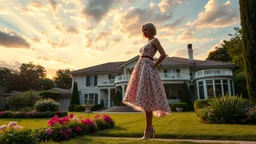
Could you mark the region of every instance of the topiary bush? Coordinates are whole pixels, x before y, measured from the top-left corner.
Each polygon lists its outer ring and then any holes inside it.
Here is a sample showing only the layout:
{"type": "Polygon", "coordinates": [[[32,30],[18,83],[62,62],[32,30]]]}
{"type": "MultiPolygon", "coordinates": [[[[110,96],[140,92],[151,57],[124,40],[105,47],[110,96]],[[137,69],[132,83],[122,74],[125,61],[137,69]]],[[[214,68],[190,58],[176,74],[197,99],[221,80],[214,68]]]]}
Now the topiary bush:
{"type": "Polygon", "coordinates": [[[170,107],[172,111],[176,111],[176,108],[183,108],[183,111],[187,111],[188,109],[188,107],[187,103],[183,102],[178,102],[170,104],[170,107]]]}
{"type": "Polygon", "coordinates": [[[248,101],[244,99],[243,100],[241,96],[222,96],[224,97],[217,98],[213,98],[209,100],[209,106],[205,107],[206,108],[199,109],[197,110],[197,114],[201,119],[202,122],[209,123],[232,123],[237,124],[246,123],[246,122],[248,119],[248,113],[247,115],[250,106],[248,101]]]}
{"type": "Polygon", "coordinates": [[[38,94],[43,98],[50,98],[56,100],[59,96],[60,98],[60,92],[51,90],[44,90],[46,91],[42,91],[38,94]]]}
{"type": "Polygon", "coordinates": [[[74,111],[74,107],[78,105],[76,104],[71,104],[70,106],[69,104],[68,110],[69,112],[73,112],[74,111]]]}
{"type": "Polygon", "coordinates": [[[101,104],[98,104],[94,105],[91,109],[91,111],[96,111],[102,109],[103,109],[103,105],[101,104]]]}
{"type": "Polygon", "coordinates": [[[58,110],[59,110],[60,104],[55,101],[51,99],[44,99],[37,101],[34,106],[35,110],[41,112],[50,111],[54,112],[58,110]]]}
{"type": "Polygon", "coordinates": [[[80,105],[76,105],[74,108],[74,111],[77,112],[85,111],[85,108],[84,107],[80,105]]]}
{"type": "Polygon", "coordinates": [[[209,106],[209,102],[208,104],[209,100],[196,100],[194,103],[194,109],[196,110],[201,109],[205,107],[209,106]]]}

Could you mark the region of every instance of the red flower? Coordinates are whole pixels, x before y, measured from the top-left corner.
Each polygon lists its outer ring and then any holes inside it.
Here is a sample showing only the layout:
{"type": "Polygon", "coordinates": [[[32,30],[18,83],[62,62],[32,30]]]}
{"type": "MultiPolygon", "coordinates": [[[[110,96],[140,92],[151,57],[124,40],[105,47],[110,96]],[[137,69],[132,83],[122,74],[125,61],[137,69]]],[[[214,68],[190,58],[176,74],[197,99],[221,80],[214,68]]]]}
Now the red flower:
{"type": "Polygon", "coordinates": [[[82,120],[81,121],[82,123],[89,126],[90,125],[94,125],[94,122],[87,118],[88,119],[82,120]]]}
{"type": "Polygon", "coordinates": [[[80,132],[82,131],[81,127],[77,126],[75,129],[75,131],[80,132]]]}
{"type": "Polygon", "coordinates": [[[72,114],[69,114],[69,117],[72,118],[74,117],[74,114],[70,113],[72,114]]]}

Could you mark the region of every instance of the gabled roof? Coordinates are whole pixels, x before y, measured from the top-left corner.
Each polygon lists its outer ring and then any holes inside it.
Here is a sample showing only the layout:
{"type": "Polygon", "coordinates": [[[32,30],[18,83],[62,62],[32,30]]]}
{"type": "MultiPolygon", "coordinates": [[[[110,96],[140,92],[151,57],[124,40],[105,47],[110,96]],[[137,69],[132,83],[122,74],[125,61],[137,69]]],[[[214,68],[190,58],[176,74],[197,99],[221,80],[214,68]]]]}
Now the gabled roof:
{"type": "MultiPolygon", "coordinates": [[[[174,57],[168,57],[164,59],[160,67],[170,67],[185,66],[196,69],[205,68],[211,68],[216,67],[221,68],[223,67],[228,68],[234,68],[236,65],[232,63],[228,62],[215,61],[209,60],[189,60],[188,58],[174,57]]],[[[98,65],[82,69],[77,70],[70,72],[70,74],[75,75],[86,74],[105,73],[122,72],[122,67],[126,66],[125,65],[130,63],[135,60],[139,58],[138,54],[137,56],[136,56],[132,58],[127,61],[121,62],[111,62],[98,65]]],[[[155,61],[157,60],[156,58],[155,61]]]]}
{"type": "Polygon", "coordinates": [[[73,71],[72,70],[69,74],[75,75],[84,74],[88,74],[103,73],[108,73],[112,72],[110,73],[117,72],[122,72],[122,70],[119,66],[124,63],[126,62],[109,62],[107,63],[102,64],[94,66],[93,66],[86,68],[73,71]]]}

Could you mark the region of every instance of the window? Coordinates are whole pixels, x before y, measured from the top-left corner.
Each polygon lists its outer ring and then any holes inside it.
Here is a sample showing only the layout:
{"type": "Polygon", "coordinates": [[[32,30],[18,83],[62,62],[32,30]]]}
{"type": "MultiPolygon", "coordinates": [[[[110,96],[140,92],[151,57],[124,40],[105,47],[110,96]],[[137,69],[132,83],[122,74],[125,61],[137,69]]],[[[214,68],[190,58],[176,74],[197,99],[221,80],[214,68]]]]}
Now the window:
{"type": "Polygon", "coordinates": [[[234,95],[233,90],[233,82],[234,81],[230,80],[230,91],[231,91],[230,95],[233,96],[234,95]]]}
{"type": "Polygon", "coordinates": [[[96,86],[97,84],[97,76],[87,76],[86,79],[86,84],[87,88],[89,86],[96,86]]]}
{"type": "Polygon", "coordinates": [[[228,80],[223,80],[223,89],[224,95],[229,95],[228,92],[228,80]]]}
{"type": "Polygon", "coordinates": [[[222,95],[221,81],[222,80],[215,80],[215,93],[216,97],[221,97],[222,95]]]}
{"type": "Polygon", "coordinates": [[[199,99],[204,99],[204,88],[203,81],[201,81],[197,84],[199,84],[199,99]]]}
{"type": "Polygon", "coordinates": [[[98,102],[98,94],[96,93],[88,93],[90,94],[85,94],[85,100],[84,98],[85,102],[86,103],[89,99],[92,103],[97,104],[98,102]]]}
{"type": "Polygon", "coordinates": [[[214,95],[213,82],[213,80],[206,80],[207,91],[208,97],[208,98],[212,98],[214,95]]]}

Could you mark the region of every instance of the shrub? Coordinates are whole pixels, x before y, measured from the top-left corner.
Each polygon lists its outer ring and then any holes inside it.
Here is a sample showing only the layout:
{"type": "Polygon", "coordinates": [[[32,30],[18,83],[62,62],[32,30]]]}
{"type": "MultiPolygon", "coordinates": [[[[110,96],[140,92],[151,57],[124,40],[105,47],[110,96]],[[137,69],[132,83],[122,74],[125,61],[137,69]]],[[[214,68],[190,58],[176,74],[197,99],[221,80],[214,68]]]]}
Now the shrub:
{"type": "Polygon", "coordinates": [[[91,109],[91,111],[95,111],[99,110],[103,108],[103,105],[99,104],[94,105],[91,109]]]}
{"type": "Polygon", "coordinates": [[[85,111],[84,107],[80,105],[78,105],[74,107],[74,111],[77,112],[85,111]]]}
{"type": "Polygon", "coordinates": [[[72,112],[73,110],[74,112],[74,107],[78,105],[76,104],[72,104],[68,107],[68,111],[72,112]]]}
{"type": "Polygon", "coordinates": [[[48,112],[40,112],[32,111],[28,112],[14,111],[1,111],[0,114],[0,118],[40,118],[53,117],[54,115],[61,116],[59,117],[67,116],[67,112],[60,111],[54,112],[46,111],[48,112]]]}
{"type": "Polygon", "coordinates": [[[122,95],[120,91],[118,90],[117,90],[115,95],[114,98],[114,105],[117,106],[121,106],[123,104],[122,101],[122,95]]]}
{"type": "Polygon", "coordinates": [[[12,110],[19,110],[26,107],[32,107],[36,102],[40,98],[37,92],[33,92],[32,90],[28,91],[27,91],[22,94],[15,94],[8,97],[7,98],[7,104],[11,111],[12,110]]]}
{"type": "Polygon", "coordinates": [[[54,112],[58,110],[59,110],[59,108],[60,104],[55,101],[51,99],[45,99],[37,101],[34,107],[36,108],[34,109],[40,112],[50,111],[54,112]]]}
{"type": "Polygon", "coordinates": [[[194,103],[194,109],[196,110],[201,109],[207,106],[209,106],[209,105],[208,101],[210,100],[196,100],[194,103]]]}
{"type": "Polygon", "coordinates": [[[38,94],[43,98],[50,98],[55,100],[60,96],[60,92],[56,91],[48,90],[44,90],[46,91],[42,91],[38,94]]]}
{"type": "Polygon", "coordinates": [[[6,133],[1,134],[0,138],[0,142],[2,143],[11,144],[38,144],[37,138],[33,135],[33,130],[29,129],[23,129],[19,130],[15,129],[11,129],[5,132],[6,133]]]}
{"type": "Polygon", "coordinates": [[[209,106],[199,110],[198,111],[197,113],[203,122],[208,123],[245,123],[248,118],[247,116],[248,108],[249,104],[247,100],[241,98],[243,97],[239,96],[231,96],[233,97],[228,96],[224,96],[219,98],[214,98],[208,101],[209,105],[209,106]]]}
{"type": "Polygon", "coordinates": [[[188,110],[188,106],[187,103],[183,102],[178,102],[170,104],[171,109],[172,111],[176,111],[176,108],[183,108],[184,111],[188,110]]]}

